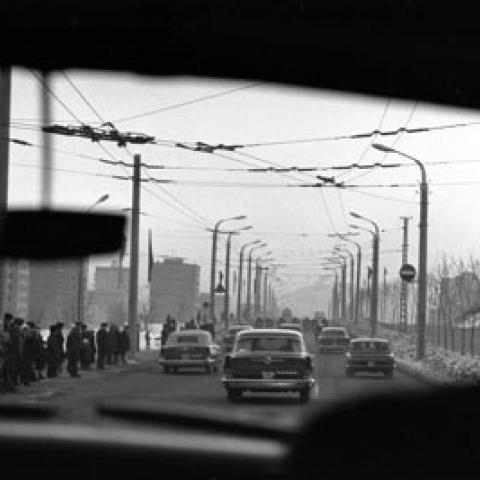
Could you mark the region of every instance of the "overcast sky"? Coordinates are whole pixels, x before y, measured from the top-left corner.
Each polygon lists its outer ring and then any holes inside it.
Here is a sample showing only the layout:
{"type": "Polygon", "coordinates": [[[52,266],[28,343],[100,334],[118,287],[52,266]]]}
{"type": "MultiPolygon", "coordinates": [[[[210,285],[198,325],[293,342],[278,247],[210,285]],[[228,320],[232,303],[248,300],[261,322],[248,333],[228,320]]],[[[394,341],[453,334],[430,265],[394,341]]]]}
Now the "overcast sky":
{"type": "MultiPolygon", "coordinates": [[[[149,134],[166,144],[128,147],[131,153],[140,153],[144,163],[182,168],[148,171],[152,177],[179,180],[177,185],[143,184],[141,228],[141,285],[146,282],[147,230],[153,229],[154,256],[169,255],[180,256],[201,266],[201,289],[208,290],[211,235],[205,230],[221,218],[244,214],[249,218],[243,222],[229,222],[228,227],[252,225],[253,229],[234,240],[234,260],[240,244],[258,238],[268,242],[276,262],[285,265],[277,269],[286,289],[313,283],[321,270],[312,266],[335,244],[326,234],[348,231],[349,211],[354,210],[377,221],[382,229],[380,261],[392,277],[398,273],[402,237],[400,216],[412,216],[409,255],[413,264],[417,261],[419,187],[400,188],[367,186],[397,183],[419,183],[420,173],[416,166],[343,173],[337,171],[302,174],[254,173],[237,170],[270,165],[260,160],[286,166],[315,167],[378,162],[391,163],[408,161],[395,155],[385,156],[369,147],[371,138],[256,146],[238,150],[243,154],[224,152],[219,156],[172,147],[172,142],[202,142],[240,145],[355,134],[377,129],[388,130],[407,126],[412,128],[454,124],[480,120],[478,112],[434,107],[420,103],[346,95],[327,91],[284,88],[263,83],[175,78],[161,80],[126,75],[68,72],[68,79],[61,74],[55,76],[52,86],[57,99],[52,98],[53,121],[62,124],[100,124],[100,119],[113,122],[118,129],[149,134]],[[347,184],[368,185],[360,189],[300,188],[285,186],[315,182],[315,174],[333,176],[347,184]],[[189,102],[203,97],[211,97],[195,103],[189,102]],[[86,104],[85,98],[99,115],[86,104]]],[[[430,183],[429,265],[432,269],[444,254],[460,257],[479,255],[480,217],[477,213],[480,181],[480,125],[378,138],[378,142],[391,145],[425,162],[430,183]],[[429,162],[454,162],[428,166],[429,162]],[[460,186],[444,184],[466,182],[460,186]]],[[[98,145],[88,140],[55,135],[53,139],[55,172],[54,204],[87,208],[106,192],[111,196],[102,208],[116,210],[131,206],[131,183],[110,176],[126,174],[124,169],[64,152],[106,159],[131,160],[128,151],[111,143],[103,142],[111,157],[98,145]]],[[[41,146],[40,121],[40,84],[30,71],[14,70],[12,87],[12,137],[41,146]]],[[[39,203],[41,148],[12,144],[9,195],[11,205],[39,203]]],[[[357,237],[369,256],[371,248],[369,234],[357,237]]],[[[219,258],[223,270],[224,248],[220,241],[219,258]]]]}

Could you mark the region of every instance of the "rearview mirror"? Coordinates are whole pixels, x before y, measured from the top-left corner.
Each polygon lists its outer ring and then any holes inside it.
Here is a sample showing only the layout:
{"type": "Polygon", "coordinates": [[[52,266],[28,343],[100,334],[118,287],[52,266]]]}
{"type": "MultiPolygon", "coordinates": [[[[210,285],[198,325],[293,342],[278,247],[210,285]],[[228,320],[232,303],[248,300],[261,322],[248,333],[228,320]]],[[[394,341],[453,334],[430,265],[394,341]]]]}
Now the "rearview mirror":
{"type": "Polygon", "coordinates": [[[49,260],[65,258],[77,258],[117,251],[124,246],[125,238],[125,216],[116,214],[92,213],[86,213],[62,210],[46,210],[19,210],[9,211],[0,217],[0,258],[49,260]]]}

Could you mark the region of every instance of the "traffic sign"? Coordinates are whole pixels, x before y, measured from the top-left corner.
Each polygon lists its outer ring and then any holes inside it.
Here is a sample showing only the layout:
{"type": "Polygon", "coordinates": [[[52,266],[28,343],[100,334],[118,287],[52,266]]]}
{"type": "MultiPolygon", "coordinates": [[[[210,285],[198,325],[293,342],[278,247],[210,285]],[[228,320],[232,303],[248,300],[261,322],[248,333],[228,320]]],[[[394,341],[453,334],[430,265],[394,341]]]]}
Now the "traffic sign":
{"type": "Polygon", "coordinates": [[[402,280],[407,281],[405,282],[410,282],[415,278],[416,274],[416,270],[414,266],[410,264],[404,264],[400,269],[399,273],[402,280]]]}

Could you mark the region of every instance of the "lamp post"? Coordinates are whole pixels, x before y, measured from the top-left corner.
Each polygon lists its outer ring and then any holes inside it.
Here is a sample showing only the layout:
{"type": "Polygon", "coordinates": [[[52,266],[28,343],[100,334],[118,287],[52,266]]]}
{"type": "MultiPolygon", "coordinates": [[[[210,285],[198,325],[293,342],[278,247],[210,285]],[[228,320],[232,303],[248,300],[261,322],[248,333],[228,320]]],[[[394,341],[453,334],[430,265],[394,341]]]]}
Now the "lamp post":
{"type": "MultiPolygon", "coordinates": [[[[262,297],[262,272],[268,270],[268,267],[262,267],[260,262],[265,262],[272,261],[272,258],[266,258],[258,257],[256,261],[254,288],[255,297],[254,298],[254,318],[256,318],[262,309],[262,301],[261,303],[262,297]]],[[[270,251],[265,254],[266,257],[274,253],[270,251]]]]}
{"type": "Polygon", "coordinates": [[[332,298],[331,302],[332,306],[331,311],[332,309],[332,318],[334,322],[338,321],[339,300],[338,299],[338,283],[337,268],[333,266],[329,267],[323,267],[324,270],[329,270],[334,271],[335,279],[334,284],[332,288],[332,298]]]}
{"type": "Polygon", "coordinates": [[[231,240],[232,236],[240,233],[240,231],[250,230],[253,226],[248,226],[232,231],[228,232],[226,247],[225,275],[225,291],[224,302],[225,322],[225,326],[228,330],[229,324],[230,302],[230,260],[231,244],[231,240]]]}
{"type": "Polygon", "coordinates": [[[354,322],[355,303],[354,286],[354,267],[355,259],[353,254],[346,248],[336,247],[335,250],[339,252],[343,252],[347,253],[350,258],[350,306],[349,310],[350,322],[354,322]]]}
{"type": "Polygon", "coordinates": [[[244,253],[245,249],[253,245],[257,245],[261,243],[261,240],[254,240],[243,245],[240,250],[239,261],[238,289],[237,294],[237,306],[236,319],[237,323],[241,323],[241,305],[242,299],[243,277],[243,273],[244,253]]]}
{"type": "Polygon", "coordinates": [[[252,267],[252,255],[255,250],[266,247],[267,243],[264,242],[259,244],[252,247],[249,252],[248,259],[247,282],[247,306],[246,310],[247,314],[247,322],[251,322],[251,281],[252,271],[251,273],[252,267]]]}
{"type": "Polygon", "coordinates": [[[349,232],[345,234],[331,234],[328,236],[336,236],[341,239],[355,245],[357,249],[356,281],[355,306],[355,325],[359,322],[360,294],[361,282],[361,245],[357,242],[348,237],[359,234],[349,232]]]}
{"type": "Polygon", "coordinates": [[[212,247],[211,265],[210,288],[210,321],[215,324],[215,284],[216,264],[217,244],[217,240],[218,232],[220,225],[227,221],[236,220],[242,220],[246,218],[245,214],[239,216],[231,217],[219,220],[215,225],[213,230],[212,247]]]}
{"type": "Polygon", "coordinates": [[[427,314],[427,261],[428,239],[428,188],[426,171],[424,165],[419,159],[390,147],[381,144],[373,143],[372,147],[385,153],[394,153],[404,157],[414,162],[420,169],[421,175],[420,198],[419,248],[418,273],[417,323],[417,360],[423,359],[425,354],[425,333],[427,314]]]}
{"type": "MultiPolygon", "coordinates": [[[[374,228],[374,232],[369,230],[373,237],[373,262],[372,295],[372,299],[370,307],[371,336],[375,336],[377,331],[378,315],[378,289],[379,267],[379,242],[380,240],[379,235],[380,231],[377,223],[370,219],[355,212],[350,212],[350,215],[355,218],[363,220],[371,224],[374,228]]],[[[358,226],[354,227],[358,229],[358,226]]]]}
{"type": "Polygon", "coordinates": [[[327,258],[327,260],[334,262],[341,267],[341,299],[340,303],[341,307],[340,315],[343,321],[346,319],[346,262],[347,258],[342,255],[336,252],[333,256],[327,258]]]}
{"type": "MultiPolygon", "coordinates": [[[[80,259],[78,267],[77,290],[77,321],[83,323],[84,319],[84,304],[85,302],[84,297],[85,283],[84,285],[85,269],[85,263],[84,259],[80,259]]],[[[100,197],[91,205],[85,211],[85,213],[89,213],[98,205],[108,200],[110,196],[109,194],[105,194],[100,197]]],[[[88,283],[88,274],[87,276],[87,285],[88,283]]],[[[88,263],[88,257],[87,260],[88,263]]]]}

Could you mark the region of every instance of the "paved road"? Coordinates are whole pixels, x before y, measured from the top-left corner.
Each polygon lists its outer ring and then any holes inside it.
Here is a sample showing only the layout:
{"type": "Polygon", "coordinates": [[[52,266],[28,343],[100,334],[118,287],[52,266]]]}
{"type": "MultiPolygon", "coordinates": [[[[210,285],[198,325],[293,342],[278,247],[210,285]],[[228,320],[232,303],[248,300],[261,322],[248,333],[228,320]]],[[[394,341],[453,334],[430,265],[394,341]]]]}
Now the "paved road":
{"type": "MultiPolygon", "coordinates": [[[[59,406],[61,417],[73,421],[79,420],[86,421],[93,420],[93,407],[97,401],[105,401],[119,399],[129,401],[146,401],[159,407],[171,405],[202,409],[213,409],[218,412],[266,421],[271,421],[288,426],[297,426],[302,418],[319,409],[329,406],[333,403],[350,398],[354,401],[359,395],[411,388],[425,388],[425,386],[397,371],[392,379],[387,379],[382,376],[361,376],[347,379],[344,372],[344,359],[342,355],[316,355],[314,360],[317,386],[310,405],[301,405],[295,395],[272,395],[254,394],[248,395],[238,403],[232,404],[227,401],[225,392],[220,382],[220,374],[210,375],[200,372],[190,371],[172,375],[163,373],[156,361],[158,352],[153,352],[140,354],[140,360],[137,364],[124,367],[111,367],[109,371],[103,372],[92,371],[84,373],[82,379],[71,379],[64,374],[61,378],[39,382],[28,388],[22,388],[20,394],[4,395],[0,397],[0,402],[45,403],[59,406]]],[[[308,337],[309,351],[314,352],[313,339],[308,337]]]]}

